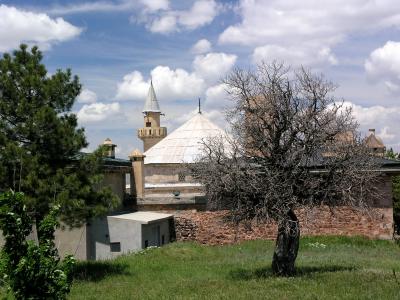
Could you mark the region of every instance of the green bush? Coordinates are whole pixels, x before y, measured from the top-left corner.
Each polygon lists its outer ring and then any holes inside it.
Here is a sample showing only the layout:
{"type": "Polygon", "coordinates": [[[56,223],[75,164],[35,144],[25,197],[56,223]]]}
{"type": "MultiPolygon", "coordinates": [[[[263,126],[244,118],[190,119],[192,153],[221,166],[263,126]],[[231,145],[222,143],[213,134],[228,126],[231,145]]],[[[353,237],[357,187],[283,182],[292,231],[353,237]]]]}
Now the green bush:
{"type": "Polygon", "coordinates": [[[393,213],[395,228],[395,232],[400,235],[400,176],[396,176],[392,178],[393,190],[393,213]]]}
{"type": "Polygon", "coordinates": [[[31,232],[33,224],[33,219],[27,212],[26,208],[23,202],[23,193],[8,192],[0,195],[0,229],[2,230],[5,240],[5,244],[2,250],[4,279],[14,295],[18,299],[65,299],[70,290],[72,283],[72,271],[75,261],[72,256],[68,256],[64,260],[60,260],[57,249],[54,244],[54,233],[55,229],[59,224],[57,219],[59,207],[53,207],[49,214],[44,218],[38,226],[37,231],[40,232],[38,243],[26,239],[31,232]]]}

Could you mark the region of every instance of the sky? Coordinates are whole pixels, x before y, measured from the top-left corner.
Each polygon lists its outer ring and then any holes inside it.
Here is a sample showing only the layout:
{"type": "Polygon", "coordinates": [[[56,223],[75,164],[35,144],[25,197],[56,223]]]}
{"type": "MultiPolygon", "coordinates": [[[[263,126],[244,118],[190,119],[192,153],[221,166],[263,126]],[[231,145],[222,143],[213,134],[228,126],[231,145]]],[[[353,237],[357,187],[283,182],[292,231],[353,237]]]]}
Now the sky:
{"type": "Polygon", "coordinates": [[[137,129],[143,126],[142,110],[151,78],[163,113],[161,123],[171,132],[191,117],[197,110],[198,97],[202,99],[202,112],[220,127],[226,126],[224,112],[230,103],[221,80],[234,68],[253,68],[260,62],[282,61],[294,68],[303,66],[323,75],[338,86],[334,93],[338,100],[353,108],[354,115],[359,123],[362,134],[367,134],[369,128],[374,128],[387,147],[400,151],[400,9],[399,0],[334,0],[328,1],[306,0],[245,0],[229,1],[207,0],[152,0],[48,1],[42,0],[0,1],[0,53],[11,52],[22,43],[39,46],[44,53],[43,61],[51,75],[57,70],[70,68],[80,78],[83,88],[72,110],[77,114],[80,126],[84,126],[89,144],[88,151],[93,150],[108,137],[117,145],[117,156],[125,159],[134,148],[143,149],[142,143],[137,137],[137,129]]]}

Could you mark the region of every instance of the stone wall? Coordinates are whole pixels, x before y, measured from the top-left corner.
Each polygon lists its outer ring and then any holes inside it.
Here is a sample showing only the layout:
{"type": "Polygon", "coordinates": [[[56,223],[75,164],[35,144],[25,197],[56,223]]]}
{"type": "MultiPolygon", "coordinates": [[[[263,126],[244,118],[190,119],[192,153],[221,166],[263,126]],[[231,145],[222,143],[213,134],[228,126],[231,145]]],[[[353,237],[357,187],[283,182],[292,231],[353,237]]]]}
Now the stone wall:
{"type": "MultiPolygon", "coordinates": [[[[301,210],[296,212],[299,218],[301,226],[301,235],[358,235],[370,238],[383,239],[391,239],[393,235],[393,212],[392,208],[371,208],[368,213],[357,211],[348,207],[339,207],[331,210],[327,207],[323,206],[315,209],[307,215],[301,210]]],[[[230,214],[226,211],[203,212],[191,211],[177,211],[175,214],[176,236],[178,241],[196,241],[202,244],[214,245],[221,244],[231,244],[246,240],[263,239],[275,239],[277,231],[277,227],[275,223],[271,222],[267,223],[252,223],[251,227],[243,225],[237,226],[225,219],[230,214]]]]}
{"type": "Polygon", "coordinates": [[[146,158],[145,161],[145,165],[144,169],[145,175],[145,182],[150,184],[171,183],[193,182],[193,178],[189,175],[182,164],[146,164],[146,158]],[[179,175],[181,172],[184,176],[184,180],[179,180],[179,175]]]}
{"type": "MultiPolygon", "coordinates": [[[[369,202],[370,208],[366,211],[360,211],[344,206],[331,209],[325,206],[316,207],[306,215],[304,210],[295,211],[301,223],[301,235],[356,235],[379,239],[393,239],[393,233],[392,178],[388,175],[383,177],[375,184],[380,196],[371,198],[369,202]]],[[[262,239],[275,239],[278,227],[273,222],[265,223],[252,223],[250,227],[242,225],[238,226],[226,221],[228,215],[228,211],[206,211],[206,204],[193,202],[189,203],[177,201],[169,203],[168,201],[153,203],[145,199],[137,206],[138,210],[166,211],[175,215],[176,233],[177,240],[186,241],[196,241],[200,243],[213,245],[234,243],[245,240],[262,239]]],[[[152,193],[147,191],[149,198],[152,193]]]]}

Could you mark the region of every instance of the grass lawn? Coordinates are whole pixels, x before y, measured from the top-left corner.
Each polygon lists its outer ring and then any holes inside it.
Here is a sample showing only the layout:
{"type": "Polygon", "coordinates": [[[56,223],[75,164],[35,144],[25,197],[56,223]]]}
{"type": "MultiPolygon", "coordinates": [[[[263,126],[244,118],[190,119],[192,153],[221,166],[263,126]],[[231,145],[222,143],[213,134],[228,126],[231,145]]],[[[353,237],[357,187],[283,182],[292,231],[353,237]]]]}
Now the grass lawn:
{"type": "Polygon", "coordinates": [[[270,241],[252,241],[230,246],[204,246],[192,243],[174,243],[161,248],[150,249],[138,254],[127,255],[111,261],[80,263],[74,284],[70,295],[70,299],[245,299],[400,299],[400,247],[391,241],[373,241],[360,238],[332,237],[302,237],[297,264],[298,275],[290,278],[279,278],[272,276],[270,266],[274,243],[270,241]]]}

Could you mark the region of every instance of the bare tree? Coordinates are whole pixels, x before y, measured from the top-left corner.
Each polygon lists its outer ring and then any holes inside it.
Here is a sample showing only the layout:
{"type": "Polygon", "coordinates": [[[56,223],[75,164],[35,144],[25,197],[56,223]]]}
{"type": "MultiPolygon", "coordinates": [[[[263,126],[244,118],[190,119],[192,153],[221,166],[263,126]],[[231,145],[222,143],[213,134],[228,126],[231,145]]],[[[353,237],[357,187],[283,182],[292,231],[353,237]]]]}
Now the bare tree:
{"type": "Polygon", "coordinates": [[[378,161],[371,156],[357,133],[357,125],[350,110],[342,106],[331,94],[335,87],[321,76],[317,76],[304,69],[293,71],[281,64],[274,63],[270,65],[262,64],[254,71],[235,70],[223,81],[227,86],[227,91],[234,102],[234,107],[226,115],[232,129],[231,138],[204,140],[204,153],[199,162],[190,167],[194,177],[204,185],[211,209],[230,208],[235,221],[264,220],[274,220],[279,225],[272,265],[273,272],[278,275],[292,275],[295,271],[295,262],[298,252],[300,232],[299,222],[295,212],[300,208],[306,211],[320,205],[336,206],[343,205],[366,207],[370,198],[377,193],[374,188],[377,177],[376,166],[378,161]]]}

